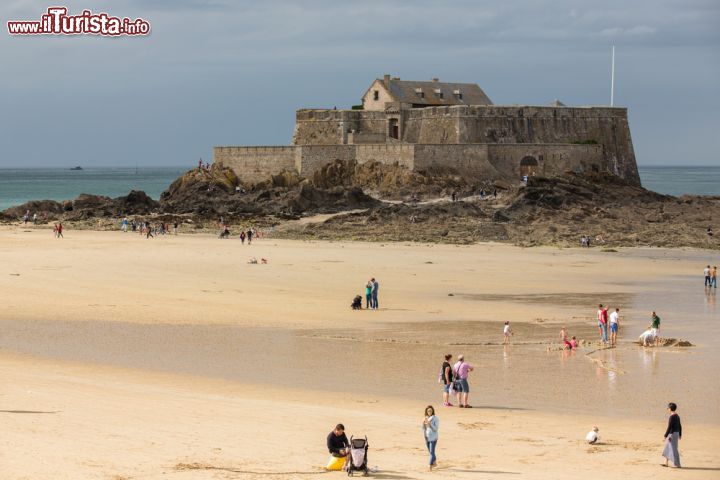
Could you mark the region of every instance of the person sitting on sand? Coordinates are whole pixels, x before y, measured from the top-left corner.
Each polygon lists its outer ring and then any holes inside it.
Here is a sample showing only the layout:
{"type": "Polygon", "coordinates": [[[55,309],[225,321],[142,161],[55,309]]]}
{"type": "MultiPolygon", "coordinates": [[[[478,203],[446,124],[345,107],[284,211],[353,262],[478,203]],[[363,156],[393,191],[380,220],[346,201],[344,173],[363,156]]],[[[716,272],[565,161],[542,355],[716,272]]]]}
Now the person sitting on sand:
{"type": "Polygon", "coordinates": [[[347,437],[345,434],[345,428],[343,424],[337,424],[335,428],[327,435],[327,447],[331,455],[338,458],[345,458],[346,460],[345,465],[347,465],[347,460],[350,453],[349,442],[347,437]]]}
{"type": "Polygon", "coordinates": [[[598,434],[599,430],[597,426],[594,426],[592,430],[586,435],[586,440],[588,444],[595,444],[600,441],[600,437],[598,434]]]}
{"type": "Polygon", "coordinates": [[[228,227],[229,226],[224,226],[223,230],[222,231],[219,236],[219,238],[224,239],[226,239],[230,237],[230,231],[228,227]]]}
{"type": "Polygon", "coordinates": [[[261,264],[266,264],[268,263],[267,259],[263,258],[261,258],[261,264]]]}
{"type": "Polygon", "coordinates": [[[578,342],[575,336],[573,336],[569,343],[570,344],[570,348],[574,350],[575,348],[576,350],[578,346],[578,342]]]}
{"type": "Polygon", "coordinates": [[[256,257],[250,257],[247,263],[250,264],[258,264],[258,262],[256,257]]]}
{"type": "Polygon", "coordinates": [[[351,304],[351,308],[354,310],[361,310],[362,308],[362,298],[360,295],[356,295],[353,300],[351,304]]]}

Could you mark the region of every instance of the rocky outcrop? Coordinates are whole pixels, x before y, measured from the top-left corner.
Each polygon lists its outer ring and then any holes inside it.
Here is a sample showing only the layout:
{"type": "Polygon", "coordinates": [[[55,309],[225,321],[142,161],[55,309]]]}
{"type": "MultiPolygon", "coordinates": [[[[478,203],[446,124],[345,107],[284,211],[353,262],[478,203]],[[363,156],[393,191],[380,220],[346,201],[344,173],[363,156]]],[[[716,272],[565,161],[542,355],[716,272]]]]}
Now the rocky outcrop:
{"type": "Polygon", "coordinates": [[[21,205],[10,208],[0,213],[0,218],[6,221],[15,221],[21,219],[28,209],[32,214],[37,213],[40,220],[44,222],[56,220],[71,221],[78,221],[96,218],[121,217],[127,215],[146,215],[158,211],[160,204],[141,191],[131,191],[128,195],[116,198],[86,194],[80,194],[76,199],[60,202],[51,200],[31,201],[21,205]]]}
{"type": "Polygon", "coordinates": [[[612,246],[689,246],[720,249],[719,239],[705,235],[707,226],[715,224],[720,217],[720,197],[703,197],[695,196],[675,197],[654,193],[610,174],[566,175],[549,178],[532,177],[526,185],[502,191],[498,198],[467,197],[456,203],[443,200],[395,205],[384,204],[361,213],[337,216],[321,224],[308,225],[294,235],[328,239],[357,238],[403,241],[437,241],[455,243],[469,243],[481,241],[504,241],[526,246],[549,245],[579,246],[582,235],[590,236],[592,246],[600,246],[612,253],[612,246]]]}
{"type": "Polygon", "coordinates": [[[295,218],[299,215],[313,213],[331,213],[359,208],[369,208],[378,202],[364,193],[360,188],[354,187],[343,188],[336,186],[319,187],[299,177],[294,172],[285,172],[249,187],[240,184],[231,169],[216,165],[209,170],[191,170],[175,181],[167,191],[162,194],[160,201],[163,211],[176,214],[193,214],[201,216],[222,216],[226,217],[254,215],[271,215],[286,218],[295,218]]]}
{"type": "Polygon", "coordinates": [[[277,231],[279,235],[296,238],[353,239],[465,243],[484,241],[509,242],[525,246],[556,245],[579,246],[581,236],[589,236],[593,246],[604,246],[607,252],[614,252],[613,246],[688,246],[720,249],[719,239],[705,235],[707,225],[715,225],[720,216],[720,197],[683,196],[675,197],[654,193],[611,174],[599,173],[586,175],[568,174],[549,178],[531,177],[526,185],[492,184],[473,184],[449,171],[414,172],[397,165],[336,161],[324,166],[307,180],[292,172],[284,172],[250,187],[242,185],[231,170],[217,165],[208,170],[193,169],[175,180],[157,203],[142,192],[130,192],[127,196],[115,198],[83,194],[71,202],[34,201],[1,212],[0,219],[17,222],[27,210],[40,213],[40,219],[84,222],[89,227],[100,225],[95,219],[153,215],[156,221],[191,220],[198,226],[222,216],[229,223],[244,223],[247,219],[270,225],[312,214],[338,214],[323,222],[300,222],[277,231]],[[456,193],[460,201],[450,202],[450,193],[456,193]],[[477,195],[483,188],[487,194],[497,191],[500,195],[477,195]]]}

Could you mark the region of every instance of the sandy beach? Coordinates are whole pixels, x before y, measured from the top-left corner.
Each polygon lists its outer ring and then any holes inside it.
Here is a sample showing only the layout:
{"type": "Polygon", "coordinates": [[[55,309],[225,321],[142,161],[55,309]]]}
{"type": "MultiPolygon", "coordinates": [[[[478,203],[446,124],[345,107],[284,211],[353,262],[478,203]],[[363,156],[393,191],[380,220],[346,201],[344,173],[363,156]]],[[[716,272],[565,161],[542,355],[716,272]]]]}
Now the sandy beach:
{"type": "Polygon", "coordinates": [[[463,246],[397,243],[305,242],[263,238],[249,246],[204,235],[177,235],[147,240],[134,233],[70,231],[56,241],[48,228],[0,227],[0,368],[3,380],[0,390],[0,479],[341,478],[346,474],[322,471],[328,457],[324,438],[337,422],[345,423],[349,434],[368,436],[373,478],[596,478],[601,471],[604,478],[712,478],[720,474],[720,457],[713,445],[720,434],[720,385],[713,379],[720,355],[715,291],[702,290],[702,267],[718,260],[712,252],[689,249],[621,249],[617,252],[546,247],[525,249],[495,243],[463,246]],[[444,353],[463,354],[476,368],[470,377],[472,410],[442,407],[437,375],[444,353]],[[570,353],[553,350],[562,325],[583,340],[598,341],[593,319],[598,302],[622,309],[622,326],[617,349],[603,349],[592,343],[570,353]],[[677,402],[683,420],[682,473],[659,467],[668,401],[677,402]],[[650,309],[659,311],[662,336],[691,340],[695,347],[645,349],[632,343],[648,324],[650,309]],[[420,428],[423,408],[435,404],[441,421],[437,471],[427,472],[427,456],[420,428]],[[348,304],[372,275],[380,281],[380,310],[352,312],[348,304]],[[589,447],[582,439],[597,424],[603,443],[589,447]],[[502,325],[508,319],[513,327],[512,345],[502,346],[502,325]],[[250,256],[268,259],[267,265],[246,263],[250,256]]]}

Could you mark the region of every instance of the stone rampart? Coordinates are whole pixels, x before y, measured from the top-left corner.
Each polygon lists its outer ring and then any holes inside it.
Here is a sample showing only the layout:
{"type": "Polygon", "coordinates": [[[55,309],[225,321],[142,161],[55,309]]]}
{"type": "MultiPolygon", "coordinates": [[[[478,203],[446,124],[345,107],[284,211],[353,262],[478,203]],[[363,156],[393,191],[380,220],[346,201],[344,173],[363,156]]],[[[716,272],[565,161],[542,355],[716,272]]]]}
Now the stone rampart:
{"type": "MultiPolygon", "coordinates": [[[[627,116],[627,109],[616,107],[574,107],[481,105],[483,106],[452,106],[404,109],[394,112],[351,110],[298,110],[296,117],[296,126],[293,141],[295,145],[325,145],[362,144],[356,138],[381,143],[394,143],[422,145],[451,144],[458,150],[442,150],[453,158],[464,155],[461,145],[484,144],[556,144],[570,152],[568,145],[583,143],[601,145],[604,158],[599,164],[602,170],[607,170],[633,183],[640,184],[627,116]],[[400,136],[398,140],[389,137],[390,121],[398,121],[400,136]]],[[[502,169],[512,169],[515,165],[508,165],[502,169]]],[[[563,170],[562,164],[558,164],[556,170],[563,170]]],[[[477,153],[474,146],[467,151],[477,153]]],[[[572,149],[575,154],[582,150],[572,149]]]]}
{"type": "Polygon", "coordinates": [[[214,148],[214,163],[218,163],[230,168],[234,171],[243,182],[250,183],[256,183],[267,180],[272,176],[284,171],[296,171],[296,157],[298,152],[295,146],[258,146],[250,147],[222,146],[214,148]]]}
{"type": "Polygon", "coordinates": [[[370,162],[377,162],[389,165],[397,164],[413,170],[414,168],[415,145],[397,144],[377,144],[375,145],[357,145],[355,148],[355,158],[358,164],[370,162]]]}
{"type": "Polygon", "coordinates": [[[349,161],[355,159],[355,146],[351,145],[306,145],[295,147],[298,153],[297,157],[296,170],[301,176],[308,177],[328,163],[337,160],[349,161]]]}

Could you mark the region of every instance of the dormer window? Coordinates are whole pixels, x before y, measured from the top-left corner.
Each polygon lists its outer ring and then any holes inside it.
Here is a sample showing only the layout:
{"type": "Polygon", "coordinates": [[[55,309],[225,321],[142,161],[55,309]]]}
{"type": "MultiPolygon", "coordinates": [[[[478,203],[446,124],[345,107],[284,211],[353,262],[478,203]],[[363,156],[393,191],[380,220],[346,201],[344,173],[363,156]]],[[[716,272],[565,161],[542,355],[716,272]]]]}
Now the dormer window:
{"type": "Polygon", "coordinates": [[[444,95],[441,89],[437,88],[435,90],[434,88],[434,93],[441,99],[445,98],[444,97],[444,95]]]}
{"type": "Polygon", "coordinates": [[[462,100],[463,98],[462,92],[458,89],[457,89],[453,91],[454,96],[459,100],[462,100]]]}
{"type": "Polygon", "coordinates": [[[424,93],[421,88],[417,87],[419,88],[415,88],[415,92],[418,96],[420,98],[424,98],[424,93]]]}
{"type": "Polygon", "coordinates": [[[378,101],[379,99],[379,90],[374,90],[373,95],[373,100],[378,101]]]}

